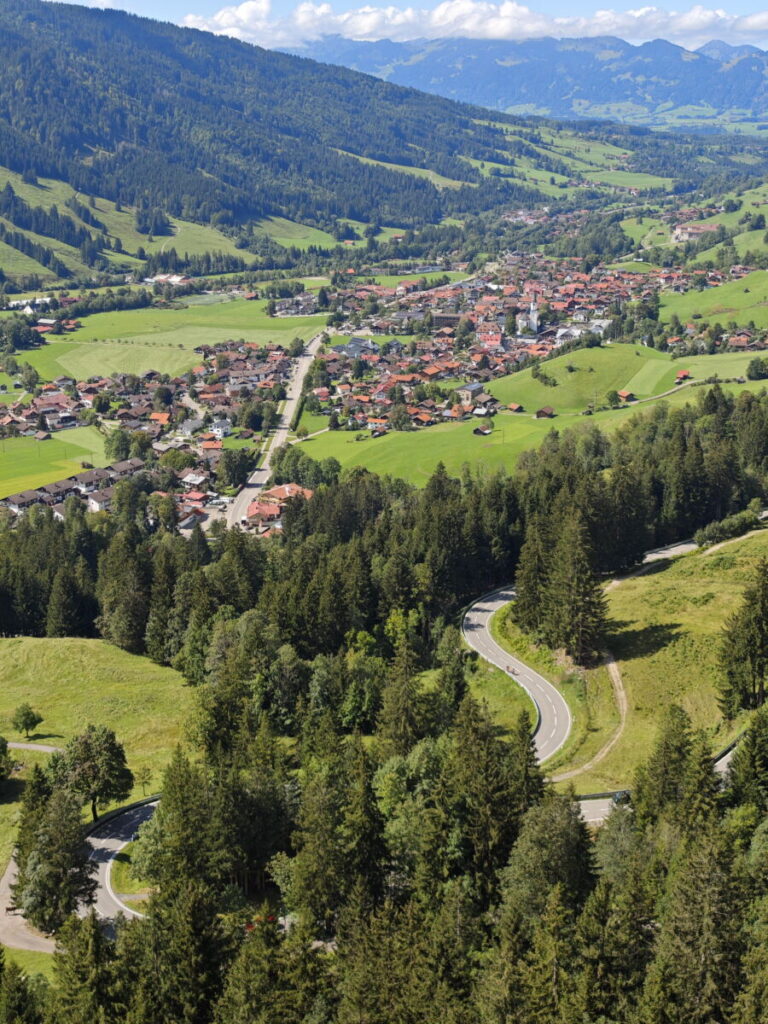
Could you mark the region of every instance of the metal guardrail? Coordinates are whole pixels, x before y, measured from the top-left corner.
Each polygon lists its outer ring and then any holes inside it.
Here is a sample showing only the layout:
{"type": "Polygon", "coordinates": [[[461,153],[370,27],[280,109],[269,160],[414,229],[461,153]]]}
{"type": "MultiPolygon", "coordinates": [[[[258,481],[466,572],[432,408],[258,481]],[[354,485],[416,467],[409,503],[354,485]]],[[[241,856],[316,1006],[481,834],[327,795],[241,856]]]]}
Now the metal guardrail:
{"type": "Polygon", "coordinates": [[[107,812],[99,817],[96,821],[91,822],[86,829],[86,835],[90,835],[98,829],[104,824],[132,810],[155,802],[160,799],[162,794],[157,793],[112,810],[107,812]]]}

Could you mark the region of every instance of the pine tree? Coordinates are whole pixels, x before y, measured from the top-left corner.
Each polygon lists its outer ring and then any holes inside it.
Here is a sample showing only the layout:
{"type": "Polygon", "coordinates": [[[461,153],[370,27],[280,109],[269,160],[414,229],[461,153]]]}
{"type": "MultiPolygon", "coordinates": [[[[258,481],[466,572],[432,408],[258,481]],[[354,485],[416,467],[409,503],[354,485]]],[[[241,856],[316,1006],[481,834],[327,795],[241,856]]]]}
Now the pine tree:
{"type": "Polygon", "coordinates": [[[515,727],[509,739],[509,760],[511,776],[510,788],[515,805],[516,812],[520,818],[533,806],[542,800],[545,790],[544,776],[539,766],[531,720],[526,708],[519,713],[515,727]]]}
{"type": "Polygon", "coordinates": [[[345,744],[346,764],[346,791],[341,813],[339,832],[341,851],[346,868],[346,888],[348,893],[355,885],[363,892],[373,906],[381,893],[385,851],[383,832],[383,823],[373,791],[371,766],[360,737],[356,735],[345,744]]]}
{"type": "Polygon", "coordinates": [[[465,675],[464,662],[460,633],[456,627],[448,626],[444,632],[439,645],[438,658],[440,665],[437,682],[438,693],[447,713],[448,721],[459,707],[467,691],[467,684],[465,675]]]}
{"type": "Polygon", "coordinates": [[[679,819],[686,833],[690,834],[709,830],[717,816],[720,783],[714,769],[712,753],[704,733],[698,732],[693,736],[683,779],[679,819]]]}
{"type": "Polygon", "coordinates": [[[728,778],[732,802],[741,804],[750,803],[762,812],[768,811],[768,709],[760,708],[753,716],[732,757],[728,778]]]}
{"type": "Polygon", "coordinates": [[[150,602],[145,638],[146,654],[158,664],[167,664],[169,660],[167,645],[167,638],[176,580],[175,559],[170,545],[161,543],[153,562],[153,575],[150,602]]]}
{"type": "Polygon", "coordinates": [[[536,636],[540,634],[544,625],[544,598],[547,588],[552,562],[552,554],[548,540],[548,532],[543,518],[538,516],[531,519],[527,525],[525,541],[522,547],[515,577],[516,597],[513,610],[515,620],[522,630],[536,636]]]}
{"type": "Polygon", "coordinates": [[[556,648],[562,647],[579,664],[592,660],[599,649],[606,627],[606,603],[602,588],[592,569],[592,558],[587,530],[579,513],[574,511],[564,522],[556,545],[551,555],[552,569],[543,597],[544,634],[549,646],[556,648]]]}
{"type": "Polygon", "coordinates": [[[463,855],[463,869],[475,882],[481,903],[486,906],[495,894],[496,876],[507,860],[519,826],[521,811],[513,783],[514,777],[513,752],[499,737],[486,708],[481,708],[471,696],[467,694],[458,712],[452,732],[453,746],[447,765],[454,837],[453,843],[460,841],[463,855]]]}
{"type": "Polygon", "coordinates": [[[549,893],[544,909],[534,931],[532,946],[521,974],[521,1020],[529,1024],[551,1024],[559,1018],[570,994],[571,984],[571,966],[573,958],[572,925],[563,902],[563,892],[557,884],[549,893]]]}
{"type": "Polygon", "coordinates": [[[151,965],[145,984],[152,989],[151,999],[155,1001],[160,1014],[152,1019],[159,1024],[209,1024],[213,1007],[221,995],[227,958],[227,943],[212,894],[198,880],[189,877],[170,894],[152,897],[148,913],[146,942],[152,952],[151,965]]]}
{"type": "Polygon", "coordinates": [[[103,636],[107,641],[132,653],[142,653],[148,610],[148,598],[143,577],[135,551],[125,532],[119,532],[113,539],[109,547],[102,555],[99,562],[98,596],[100,607],[100,615],[97,623],[103,636]]]}
{"type": "Polygon", "coordinates": [[[52,790],[50,779],[39,765],[33,765],[30,775],[25,784],[14,853],[17,870],[16,882],[12,890],[14,906],[18,907],[21,894],[26,884],[26,868],[29,857],[35,847],[37,831],[41,823],[45,808],[51,795],[52,790]]]}
{"type": "Polygon", "coordinates": [[[683,709],[673,703],[668,710],[661,733],[647,762],[637,771],[633,791],[633,805],[638,822],[642,824],[655,821],[668,807],[679,803],[691,748],[690,718],[683,709]]]}
{"type": "Polygon", "coordinates": [[[49,800],[35,836],[35,844],[26,861],[23,889],[14,891],[15,901],[29,921],[43,931],[52,932],[58,930],[80,903],[93,901],[96,883],[92,876],[97,865],[88,858],[84,829],[80,819],[81,808],[77,797],[65,789],[54,790],[49,800]]]}
{"type": "Polygon", "coordinates": [[[54,957],[54,973],[56,981],[54,1016],[57,1024],[100,1024],[112,1018],[112,990],[114,954],[114,945],[107,937],[95,913],[92,909],[85,918],[71,917],[65,922],[57,937],[57,945],[54,957]]]}
{"type": "Polygon", "coordinates": [[[378,721],[378,737],[384,756],[406,755],[418,738],[419,720],[417,705],[418,692],[415,657],[408,634],[404,629],[396,642],[395,655],[382,696],[382,705],[378,721]]]}
{"type": "Polygon", "coordinates": [[[43,1000],[39,991],[16,962],[12,960],[6,963],[0,976],[0,1024],[43,1024],[43,1000]]]}
{"type": "Polygon", "coordinates": [[[82,636],[87,632],[87,624],[83,599],[76,581],[75,575],[67,564],[63,564],[56,573],[49,598],[46,622],[46,637],[82,636]]]}
{"type": "Polygon", "coordinates": [[[721,680],[721,707],[726,717],[732,717],[742,708],[752,708],[760,706],[765,701],[765,681],[768,674],[768,559],[761,559],[755,569],[753,581],[745,590],[741,607],[727,621],[723,632],[720,654],[721,680]]]}
{"type": "Polygon", "coordinates": [[[676,870],[672,872],[654,959],[648,970],[639,1014],[642,1024],[665,1024],[679,1021],[688,1024],[705,1024],[727,1020],[737,986],[740,951],[738,909],[734,886],[729,878],[730,865],[714,841],[706,836],[685,852],[676,870]]]}

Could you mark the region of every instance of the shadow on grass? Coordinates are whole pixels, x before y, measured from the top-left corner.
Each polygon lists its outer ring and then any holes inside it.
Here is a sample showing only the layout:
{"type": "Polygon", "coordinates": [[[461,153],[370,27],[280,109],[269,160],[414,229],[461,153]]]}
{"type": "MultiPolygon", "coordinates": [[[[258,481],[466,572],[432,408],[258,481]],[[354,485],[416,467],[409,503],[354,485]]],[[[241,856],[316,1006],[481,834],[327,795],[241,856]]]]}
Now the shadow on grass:
{"type": "Polygon", "coordinates": [[[646,657],[656,653],[670,644],[680,635],[682,628],[680,623],[656,624],[634,629],[630,628],[634,623],[614,621],[611,625],[611,632],[608,638],[608,645],[613,654],[620,660],[629,660],[646,657]]]}
{"type": "Polygon", "coordinates": [[[15,803],[21,800],[26,780],[12,775],[3,781],[0,787],[0,806],[15,803]]]}
{"type": "Polygon", "coordinates": [[[24,742],[29,742],[42,741],[50,739],[62,739],[64,738],[63,734],[36,732],[25,738],[24,742]]]}

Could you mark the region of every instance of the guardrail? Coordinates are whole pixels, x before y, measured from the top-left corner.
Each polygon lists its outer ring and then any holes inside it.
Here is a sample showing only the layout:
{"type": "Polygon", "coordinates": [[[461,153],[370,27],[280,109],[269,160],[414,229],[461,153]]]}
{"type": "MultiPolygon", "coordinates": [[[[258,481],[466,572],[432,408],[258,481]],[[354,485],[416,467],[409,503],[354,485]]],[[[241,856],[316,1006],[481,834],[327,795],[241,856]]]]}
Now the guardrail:
{"type": "Polygon", "coordinates": [[[104,813],[97,820],[90,823],[86,829],[86,835],[90,835],[104,824],[134,809],[156,802],[160,799],[162,794],[157,793],[104,813]]]}

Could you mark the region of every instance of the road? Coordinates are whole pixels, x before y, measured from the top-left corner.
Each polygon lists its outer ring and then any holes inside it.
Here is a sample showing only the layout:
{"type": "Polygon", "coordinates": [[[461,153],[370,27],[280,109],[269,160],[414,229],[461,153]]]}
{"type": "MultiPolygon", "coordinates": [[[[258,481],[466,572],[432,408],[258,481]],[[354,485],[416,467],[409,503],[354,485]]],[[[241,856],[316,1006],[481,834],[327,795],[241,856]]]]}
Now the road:
{"type": "Polygon", "coordinates": [[[492,636],[490,626],[491,617],[515,598],[515,589],[511,586],[506,586],[486,595],[473,604],[466,613],[462,621],[462,632],[466,642],[486,660],[506,673],[528,693],[537,708],[538,718],[534,734],[537,755],[541,764],[554,755],[567,740],[572,724],[570,711],[564,698],[550,682],[501,647],[492,636]]]}
{"type": "Polygon", "coordinates": [[[112,817],[94,830],[88,837],[88,843],[91,849],[90,859],[96,861],[98,867],[97,874],[98,886],[95,907],[97,914],[104,919],[111,919],[121,912],[128,917],[138,917],[143,916],[121,900],[120,894],[114,892],[111,879],[111,868],[115,857],[126,844],[132,841],[138,827],[151,817],[157,805],[156,800],[151,803],[131,808],[122,814],[112,817]]]}
{"type": "Polygon", "coordinates": [[[320,345],[322,334],[318,334],[307,343],[304,353],[295,361],[296,365],[287,390],[287,396],[269,447],[259,469],[254,472],[227,511],[227,525],[231,527],[239,525],[246,516],[248,507],[268,481],[271,474],[271,460],[273,453],[287,441],[291,422],[298,406],[301,397],[304,380],[320,345]]]}
{"type": "MultiPolygon", "coordinates": [[[[490,627],[491,617],[515,598],[515,590],[511,584],[484,596],[467,609],[462,622],[462,631],[467,644],[489,662],[504,671],[529,694],[537,709],[538,723],[535,732],[536,751],[541,764],[550,758],[563,746],[569,734],[572,722],[570,712],[564,699],[554,686],[528,666],[503,649],[493,638],[490,627]]],[[[647,552],[644,557],[641,568],[631,575],[642,573],[642,567],[697,550],[698,546],[691,539],[647,552]]],[[[613,805],[613,798],[609,795],[579,800],[582,814],[586,822],[599,823],[607,817],[613,805]]],[[[732,748],[715,761],[715,770],[723,774],[730,764],[733,754],[732,748]]],[[[768,517],[768,511],[761,514],[761,519],[768,517]]]]}
{"type": "MultiPolygon", "coordinates": [[[[467,643],[485,659],[505,672],[528,692],[538,711],[538,721],[535,732],[535,745],[540,762],[544,762],[560,750],[570,733],[571,723],[570,711],[562,695],[543,677],[497,644],[490,632],[490,617],[514,599],[515,589],[508,585],[482,597],[469,608],[462,621],[462,631],[467,643]]],[[[97,826],[89,837],[90,857],[98,863],[98,888],[95,908],[101,919],[112,919],[120,912],[130,917],[141,917],[140,913],[122,901],[111,885],[111,869],[115,856],[133,837],[138,827],[150,817],[157,805],[155,801],[111,817],[97,826]]],[[[20,949],[52,953],[54,941],[32,929],[19,914],[10,912],[10,887],[15,877],[15,866],[12,860],[0,881],[0,944],[20,949]]],[[[611,794],[579,799],[581,812],[586,823],[598,824],[608,816],[614,804],[611,794]]],[[[683,542],[646,553],[644,565],[696,550],[694,542],[683,542]]],[[[8,744],[15,749],[55,752],[59,748],[21,742],[8,744]]],[[[292,390],[295,400],[292,407],[294,411],[307,367],[297,372],[292,390]]],[[[715,762],[715,769],[722,774],[726,771],[733,755],[732,748],[715,762]]],[[[253,488],[263,487],[263,482],[255,481],[253,488]]],[[[306,357],[308,366],[313,356],[313,351],[306,357]]]]}

